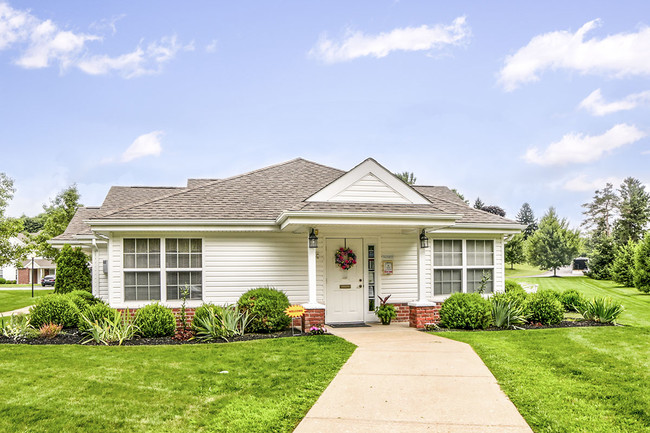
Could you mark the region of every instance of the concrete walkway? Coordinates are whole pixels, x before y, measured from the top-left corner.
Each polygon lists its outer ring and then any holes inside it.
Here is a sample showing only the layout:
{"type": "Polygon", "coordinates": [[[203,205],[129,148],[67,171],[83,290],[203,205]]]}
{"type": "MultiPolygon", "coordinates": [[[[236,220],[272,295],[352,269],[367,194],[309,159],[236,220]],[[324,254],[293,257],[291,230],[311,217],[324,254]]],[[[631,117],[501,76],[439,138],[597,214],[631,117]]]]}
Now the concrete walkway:
{"type": "Polygon", "coordinates": [[[296,433],[317,432],[411,432],[515,433],[532,431],[515,407],[501,390],[494,377],[469,345],[431,335],[409,328],[407,324],[393,324],[389,326],[376,325],[366,328],[329,329],[331,332],[357,345],[356,350],[296,429],[296,433]]]}
{"type": "Polygon", "coordinates": [[[0,316],[7,317],[11,317],[12,314],[25,314],[29,313],[29,308],[30,310],[31,306],[27,306],[22,308],[5,312],[0,312],[0,316]]]}

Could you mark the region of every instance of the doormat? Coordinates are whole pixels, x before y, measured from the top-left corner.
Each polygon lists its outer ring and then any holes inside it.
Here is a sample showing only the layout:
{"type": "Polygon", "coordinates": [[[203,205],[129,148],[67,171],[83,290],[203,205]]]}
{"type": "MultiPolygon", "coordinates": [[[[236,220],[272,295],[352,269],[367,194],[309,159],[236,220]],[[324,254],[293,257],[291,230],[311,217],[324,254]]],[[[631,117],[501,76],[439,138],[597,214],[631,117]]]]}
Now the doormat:
{"type": "Polygon", "coordinates": [[[332,328],[355,328],[366,327],[370,327],[370,325],[363,323],[338,323],[336,324],[325,324],[328,326],[332,328]]]}

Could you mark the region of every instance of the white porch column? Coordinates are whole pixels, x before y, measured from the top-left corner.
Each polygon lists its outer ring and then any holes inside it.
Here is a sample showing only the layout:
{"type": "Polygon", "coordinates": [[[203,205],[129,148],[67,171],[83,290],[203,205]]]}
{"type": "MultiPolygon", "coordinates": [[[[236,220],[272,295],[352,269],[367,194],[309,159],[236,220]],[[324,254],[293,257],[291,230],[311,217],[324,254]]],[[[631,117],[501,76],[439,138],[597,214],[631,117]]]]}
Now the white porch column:
{"type": "Polygon", "coordinates": [[[317,281],[316,276],[317,256],[317,248],[309,248],[309,240],[307,245],[308,255],[308,303],[302,306],[308,309],[324,309],[325,306],[317,302],[317,281]]]}
{"type": "Polygon", "coordinates": [[[421,248],[419,238],[416,238],[417,258],[417,270],[418,292],[418,300],[414,302],[410,302],[408,306],[422,307],[427,306],[431,306],[435,305],[435,303],[428,301],[426,297],[426,269],[427,265],[426,256],[426,248],[421,248]]]}

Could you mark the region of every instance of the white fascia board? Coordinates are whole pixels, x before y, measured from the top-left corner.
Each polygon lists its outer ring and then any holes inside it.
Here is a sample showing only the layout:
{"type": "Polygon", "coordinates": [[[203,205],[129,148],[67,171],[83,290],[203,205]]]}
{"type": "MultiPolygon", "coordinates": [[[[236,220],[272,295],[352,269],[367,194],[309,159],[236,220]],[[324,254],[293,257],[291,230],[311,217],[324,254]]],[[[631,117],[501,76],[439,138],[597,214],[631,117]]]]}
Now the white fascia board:
{"type": "Polygon", "coordinates": [[[332,202],[334,197],[368,174],[372,174],[400,195],[413,204],[431,204],[431,202],[414,189],[399,179],[393,174],[370,157],[310,197],[305,200],[309,202],[332,202]]]}
{"type": "Polygon", "coordinates": [[[528,226],[517,224],[492,224],[478,223],[474,224],[470,223],[457,223],[452,227],[444,228],[439,230],[435,230],[435,233],[452,234],[460,233],[487,234],[517,234],[528,226]]]}
{"type": "Polygon", "coordinates": [[[379,214],[359,213],[335,213],[337,214],[318,212],[285,212],[280,215],[277,221],[282,231],[289,226],[300,225],[308,225],[312,226],[323,225],[359,225],[417,227],[428,228],[432,229],[446,227],[454,225],[456,219],[460,218],[460,215],[452,214],[443,214],[434,216],[423,214],[406,214],[384,213],[379,214]]]}
{"type": "Polygon", "coordinates": [[[94,233],[102,233],[114,231],[129,232],[155,232],[159,231],[172,232],[185,232],[189,231],[212,232],[232,232],[239,231],[276,232],[280,230],[275,222],[276,221],[266,220],[161,220],[87,220],[86,223],[90,225],[94,233]]]}

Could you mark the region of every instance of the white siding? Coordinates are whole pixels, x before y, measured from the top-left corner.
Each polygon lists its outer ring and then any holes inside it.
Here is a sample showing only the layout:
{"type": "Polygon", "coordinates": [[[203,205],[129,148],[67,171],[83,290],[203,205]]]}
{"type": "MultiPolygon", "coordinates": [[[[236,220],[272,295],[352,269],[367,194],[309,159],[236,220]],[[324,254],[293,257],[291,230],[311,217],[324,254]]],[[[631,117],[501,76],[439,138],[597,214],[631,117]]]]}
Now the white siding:
{"type": "Polygon", "coordinates": [[[381,247],[378,265],[379,266],[380,290],[380,296],[384,296],[391,295],[389,302],[395,303],[408,302],[417,300],[418,296],[417,259],[419,244],[417,235],[385,235],[381,237],[381,247]],[[382,275],[382,260],[393,260],[393,275],[382,275]],[[385,256],[392,256],[392,258],[384,259],[385,256]]]}
{"type": "Polygon", "coordinates": [[[108,284],[108,274],[104,273],[103,266],[103,261],[108,259],[108,245],[99,245],[98,249],[95,253],[97,259],[97,263],[93,265],[96,266],[96,271],[94,278],[96,277],[96,283],[93,279],[93,293],[101,299],[107,301],[108,301],[109,297],[108,284]]]}
{"type": "Polygon", "coordinates": [[[406,198],[372,174],[368,174],[334,196],[330,201],[339,202],[362,202],[385,203],[412,203],[406,198]]]}
{"type": "Polygon", "coordinates": [[[122,238],[117,236],[111,236],[108,247],[109,265],[108,282],[109,280],[109,304],[113,306],[123,305],[122,262],[122,238]]]}
{"type": "Polygon", "coordinates": [[[505,290],[505,272],[504,249],[504,244],[503,237],[495,238],[494,249],[494,263],[495,267],[494,272],[494,292],[501,292],[505,290]]]}

